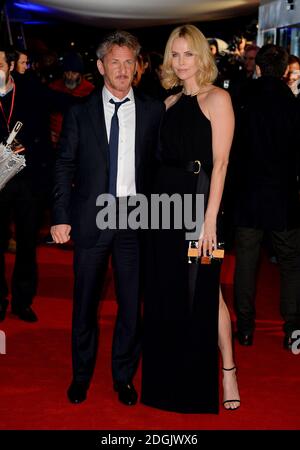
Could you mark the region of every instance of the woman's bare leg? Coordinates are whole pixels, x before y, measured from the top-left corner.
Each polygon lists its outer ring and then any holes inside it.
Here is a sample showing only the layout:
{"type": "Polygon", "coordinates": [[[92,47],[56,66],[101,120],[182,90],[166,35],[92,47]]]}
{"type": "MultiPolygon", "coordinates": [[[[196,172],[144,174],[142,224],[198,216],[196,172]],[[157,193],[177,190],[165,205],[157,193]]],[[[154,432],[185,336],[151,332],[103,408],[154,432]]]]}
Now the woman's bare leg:
{"type": "Polygon", "coordinates": [[[219,294],[219,322],[218,341],[223,363],[223,402],[225,409],[237,409],[240,405],[240,399],[236,375],[236,370],[233,356],[232,335],[231,322],[228,309],[223,298],[222,292],[220,287],[219,294]],[[231,370],[224,370],[225,369],[233,369],[231,370]]]}

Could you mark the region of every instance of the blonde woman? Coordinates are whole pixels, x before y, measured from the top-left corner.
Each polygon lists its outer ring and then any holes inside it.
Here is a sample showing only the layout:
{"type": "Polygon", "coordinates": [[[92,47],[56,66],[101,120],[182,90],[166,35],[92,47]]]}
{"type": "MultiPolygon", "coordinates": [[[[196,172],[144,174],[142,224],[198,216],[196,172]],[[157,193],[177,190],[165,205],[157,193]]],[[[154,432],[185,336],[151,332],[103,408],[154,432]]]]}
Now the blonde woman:
{"type": "MultiPolygon", "coordinates": [[[[220,290],[220,264],[198,265],[194,276],[187,261],[188,242],[185,238],[185,229],[179,230],[175,229],[151,231],[149,238],[148,263],[144,315],[144,345],[143,356],[142,401],[147,405],[167,410],[189,413],[218,413],[219,407],[218,382],[218,340],[223,358],[223,400],[225,409],[237,409],[240,403],[232,351],[230,318],[220,290]],[[190,289],[193,276],[193,296],[190,289]]],[[[206,207],[203,226],[199,239],[199,254],[205,255],[217,245],[217,219],[223,190],[234,127],[234,117],[229,94],[212,84],[218,73],[207,40],[195,26],[185,25],[177,28],[172,32],[166,45],[163,68],[164,73],[163,86],[167,89],[182,85],[181,92],[166,99],[166,113],[161,128],[160,144],[161,150],[160,158],[161,162],[155,181],[155,193],[204,194],[206,207]],[[208,189],[202,189],[206,183],[208,189]]]]}

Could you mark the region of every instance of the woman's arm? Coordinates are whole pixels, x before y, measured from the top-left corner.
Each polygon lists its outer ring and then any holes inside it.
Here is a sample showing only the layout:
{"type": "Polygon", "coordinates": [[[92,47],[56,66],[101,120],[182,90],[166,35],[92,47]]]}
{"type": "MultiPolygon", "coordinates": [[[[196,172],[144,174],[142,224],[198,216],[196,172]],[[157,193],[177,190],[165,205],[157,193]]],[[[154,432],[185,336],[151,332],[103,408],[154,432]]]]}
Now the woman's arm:
{"type": "Polygon", "coordinates": [[[164,101],[166,107],[166,111],[167,110],[171,107],[178,101],[182,94],[181,95],[181,91],[180,93],[172,95],[166,98],[164,101]]]}
{"type": "Polygon", "coordinates": [[[211,255],[213,247],[217,245],[216,226],[217,217],[223,192],[230,151],[233,137],[234,127],[234,115],[230,97],[227,92],[219,88],[215,88],[210,91],[206,98],[205,105],[211,122],[212,132],[213,166],[208,203],[205,215],[203,227],[199,242],[199,251],[202,246],[202,254],[206,255],[207,249],[211,255]]]}

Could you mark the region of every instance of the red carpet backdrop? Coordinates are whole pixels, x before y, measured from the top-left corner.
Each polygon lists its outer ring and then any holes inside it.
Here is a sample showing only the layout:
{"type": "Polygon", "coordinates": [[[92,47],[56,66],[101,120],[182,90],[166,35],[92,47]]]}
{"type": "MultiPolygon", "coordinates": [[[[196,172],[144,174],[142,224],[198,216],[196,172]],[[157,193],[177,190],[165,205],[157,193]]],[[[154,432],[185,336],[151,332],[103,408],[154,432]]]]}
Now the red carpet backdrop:
{"type": "MultiPolygon", "coordinates": [[[[108,273],[104,300],[100,307],[100,321],[101,327],[99,353],[96,369],[86,402],[79,405],[72,405],[67,401],[66,390],[71,379],[71,355],[70,346],[72,295],[72,252],[52,247],[39,247],[38,254],[40,269],[39,276],[40,280],[38,294],[34,304],[39,320],[36,324],[25,323],[8,313],[4,322],[0,323],[0,329],[6,333],[6,354],[0,354],[0,429],[48,429],[61,429],[130,430],[135,429],[158,430],[287,429],[300,429],[300,355],[293,355],[282,348],[283,335],[279,313],[279,270],[263,256],[259,274],[257,305],[257,327],[253,347],[241,347],[236,343],[235,348],[241,398],[241,408],[236,411],[225,411],[221,405],[219,415],[186,415],[155,410],[139,404],[133,407],[126,407],[119,403],[112,387],[110,367],[110,358],[112,331],[116,309],[111,272],[108,273]]],[[[230,254],[225,260],[222,279],[225,298],[232,313],[232,274],[234,266],[234,257],[230,254]]],[[[10,277],[14,256],[8,253],[7,258],[10,277]]],[[[136,387],[140,388],[140,370],[136,378],[136,387]]],[[[205,386],[199,385],[199,389],[205,390],[205,386]]]]}

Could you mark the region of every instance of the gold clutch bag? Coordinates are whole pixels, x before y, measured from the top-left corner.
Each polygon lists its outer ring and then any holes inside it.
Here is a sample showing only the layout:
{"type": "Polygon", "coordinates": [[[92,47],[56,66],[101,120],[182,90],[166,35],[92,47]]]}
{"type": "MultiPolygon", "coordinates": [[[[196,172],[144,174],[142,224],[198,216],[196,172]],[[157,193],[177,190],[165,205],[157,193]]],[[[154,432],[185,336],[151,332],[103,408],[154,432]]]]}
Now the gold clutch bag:
{"type": "Polygon", "coordinates": [[[187,253],[188,259],[188,263],[191,264],[210,264],[213,262],[221,262],[224,258],[224,244],[222,243],[218,243],[217,248],[213,250],[211,255],[203,256],[199,257],[198,250],[198,241],[189,241],[188,254],[187,253]]]}

